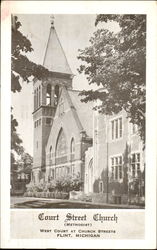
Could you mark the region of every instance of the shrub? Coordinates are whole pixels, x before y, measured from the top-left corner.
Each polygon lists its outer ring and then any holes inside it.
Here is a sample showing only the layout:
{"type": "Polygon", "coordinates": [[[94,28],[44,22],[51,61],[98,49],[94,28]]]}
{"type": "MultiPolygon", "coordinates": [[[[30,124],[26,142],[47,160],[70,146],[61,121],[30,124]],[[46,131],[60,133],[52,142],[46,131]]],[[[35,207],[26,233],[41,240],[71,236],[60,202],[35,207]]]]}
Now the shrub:
{"type": "Polygon", "coordinates": [[[29,183],[31,184],[27,185],[27,192],[37,192],[42,189],[37,185],[33,183],[29,183]]]}
{"type": "Polygon", "coordinates": [[[83,183],[80,177],[78,176],[73,177],[70,175],[66,175],[55,179],[56,180],[50,180],[50,182],[48,183],[43,181],[38,184],[31,183],[27,185],[27,189],[25,195],[32,197],[32,196],[36,197],[51,198],[64,199],[68,199],[69,197],[69,192],[74,191],[80,191],[81,188],[83,183]]]}
{"type": "Polygon", "coordinates": [[[48,184],[47,182],[47,187],[50,192],[54,191],[56,187],[56,181],[55,180],[51,180],[48,184]]]}
{"type": "Polygon", "coordinates": [[[61,191],[67,193],[68,193],[73,190],[78,191],[79,191],[82,186],[83,183],[80,177],[77,176],[73,177],[70,175],[67,175],[57,178],[56,179],[51,181],[50,184],[49,190],[52,191],[56,191],[54,190],[61,192],[61,191]]]}
{"type": "Polygon", "coordinates": [[[72,185],[71,183],[72,190],[76,191],[80,191],[81,188],[83,184],[83,182],[79,176],[77,176],[73,178],[72,181],[72,185]]]}

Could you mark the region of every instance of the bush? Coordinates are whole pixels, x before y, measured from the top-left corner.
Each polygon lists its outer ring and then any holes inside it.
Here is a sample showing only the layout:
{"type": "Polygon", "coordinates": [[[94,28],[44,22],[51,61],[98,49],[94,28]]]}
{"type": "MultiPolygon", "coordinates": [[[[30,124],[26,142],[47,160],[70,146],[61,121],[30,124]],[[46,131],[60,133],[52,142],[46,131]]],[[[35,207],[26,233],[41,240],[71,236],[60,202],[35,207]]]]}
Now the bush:
{"type": "Polygon", "coordinates": [[[47,198],[66,199],[70,198],[69,197],[69,192],[74,191],[80,191],[81,188],[83,183],[80,177],[78,176],[73,177],[70,175],[67,175],[60,177],[50,181],[49,183],[45,182],[41,182],[37,185],[38,184],[31,183],[27,185],[27,189],[25,195],[26,196],[32,197],[36,197],[41,198],[39,197],[47,198]]]}
{"type": "Polygon", "coordinates": [[[35,183],[29,183],[31,184],[27,185],[27,192],[36,192],[41,191],[41,190],[40,186],[33,184],[35,183]]]}
{"type": "Polygon", "coordinates": [[[83,184],[83,182],[80,177],[77,176],[73,178],[72,180],[72,184],[71,185],[72,189],[71,192],[72,190],[76,191],[80,191],[81,188],[83,184]]]}
{"type": "Polygon", "coordinates": [[[35,192],[27,191],[29,192],[25,192],[24,196],[27,197],[31,197],[44,198],[59,199],[69,199],[69,193],[60,191],[54,192],[35,192]]]}
{"type": "Polygon", "coordinates": [[[71,175],[68,175],[64,176],[57,178],[56,179],[51,181],[49,185],[49,191],[56,191],[68,193],[73,190],[78,191],[79,191],[82,186],[83,183],[80,177],[77,176],[73,177],[71,175]]]}

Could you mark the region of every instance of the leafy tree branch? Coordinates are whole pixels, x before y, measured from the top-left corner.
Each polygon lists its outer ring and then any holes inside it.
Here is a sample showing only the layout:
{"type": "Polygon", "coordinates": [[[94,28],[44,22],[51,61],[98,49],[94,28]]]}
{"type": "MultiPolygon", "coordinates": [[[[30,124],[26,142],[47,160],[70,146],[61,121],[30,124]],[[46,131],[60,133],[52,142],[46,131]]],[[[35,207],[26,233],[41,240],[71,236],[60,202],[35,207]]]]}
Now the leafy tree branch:
{"type": "Polygon", "coordinates": [[[84,91],[80,94],[84,97],[81,101],[91,101],[99,99],[101,103],[98,108],[101,113],[110,114],[117,113],[123,109],[126,111],[131,122],[138,125],[139,129],[139,133],[142,139],[145,140],[145,116],[146,94],[146,90],[145,86],[146,80],[146,15],[106,15],[98,15],[96,19],[95,25],[97,25],[101,22],[118,22],[120,29],[120,31],[116,33],[106,29],[98,29],[93,35],[90,40],[90,46],[85,48],[84,50],[79,50],[79,54],[78,58],[82,61],[78,71],[85,74],[88,80],[89,84],[95,84],[102,87],[101,91],[84,91]]]}

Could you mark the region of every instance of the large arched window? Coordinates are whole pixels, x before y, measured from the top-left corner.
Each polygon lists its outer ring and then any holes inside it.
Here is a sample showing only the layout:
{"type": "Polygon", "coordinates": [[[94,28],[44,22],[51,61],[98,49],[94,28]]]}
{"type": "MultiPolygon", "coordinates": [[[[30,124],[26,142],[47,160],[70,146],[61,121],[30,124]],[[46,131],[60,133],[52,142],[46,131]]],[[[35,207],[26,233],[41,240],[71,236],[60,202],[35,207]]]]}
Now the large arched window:
{"type": "Polygon", "coordinates": [[[66,155],[67,153],[67,145],[65,135],[63,129],[61,129],[58,136],[56,148],[56,157],[61,157],[66,155]]]}
{"type": "Polygon", "coordinates": [[[70,154],[71,152],[71,161],[73,161],[75,157],[75,143],[74,138],[72,138],[71,143],[70,150],[71,150],[70,154]]]}

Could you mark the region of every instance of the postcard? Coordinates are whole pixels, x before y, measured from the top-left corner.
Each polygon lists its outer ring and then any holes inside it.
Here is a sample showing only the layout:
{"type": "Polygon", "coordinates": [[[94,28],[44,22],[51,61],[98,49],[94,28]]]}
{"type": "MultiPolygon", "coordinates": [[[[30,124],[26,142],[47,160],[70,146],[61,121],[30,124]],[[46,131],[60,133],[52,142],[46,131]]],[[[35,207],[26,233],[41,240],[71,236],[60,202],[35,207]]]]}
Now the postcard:
{"type": "Polygon", "coordinates": [[[1,181],[1,247],[6,248],[32,248],[79,249],[83,248],[94,249],[150,249],[155,248],[156,242],[156,118],[155,110],[156,104],[156,24],[156,11],[157,7],[155,1],[56,1],[3,1],[2,6],[2,87],[1,104],[2,138],[1,181]]]}

